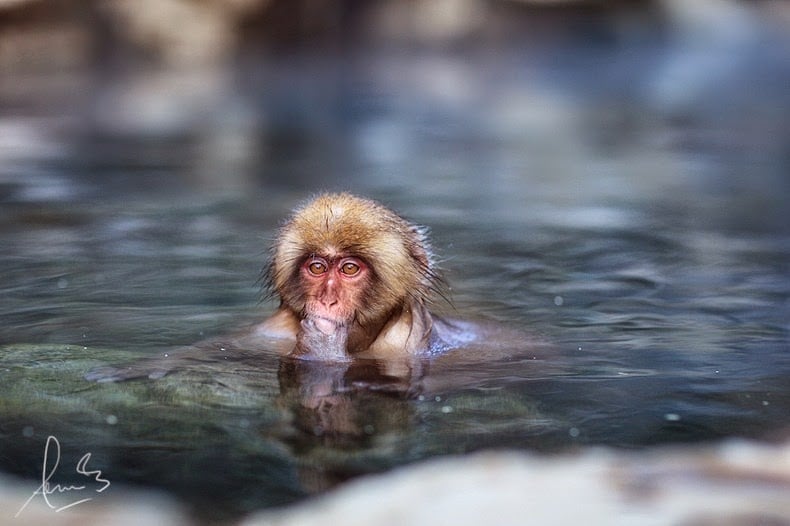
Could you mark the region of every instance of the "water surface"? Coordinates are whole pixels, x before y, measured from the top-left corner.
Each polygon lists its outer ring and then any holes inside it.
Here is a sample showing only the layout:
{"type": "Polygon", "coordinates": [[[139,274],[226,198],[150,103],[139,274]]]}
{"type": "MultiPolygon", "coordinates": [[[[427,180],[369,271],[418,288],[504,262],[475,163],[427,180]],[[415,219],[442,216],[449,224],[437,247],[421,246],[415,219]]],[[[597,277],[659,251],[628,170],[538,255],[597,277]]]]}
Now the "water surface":
{"type": "Polygon", "coordinates": [[[578,76],[596,82],[589,69],[568,64],[559,80],[514,55],[483,71],[453,55],[317,64],[308,60],[275,67],[212,95],[213,113],[201,121],[149,128],[133,120],[111,126],[50,102],[43,117],[27,106],[8,111],[2,122],[17,141],[4,149],[0,183],[1,365],[0,469],[35,480],[47,435],[59,437],[66,466],[88,451],[111,481],[161,488],[185,500],[200,518],[227,518],[255,509],[293,502],[352,477],[435,456],[501,446],[546,453],[593,445],[636,448],[738,437],[774,438],[790,428],[790,326],[790,222],[786,157],[768,155],[754,166],[752,141],[735,150],[676,149],[664,142],[667,135],[689,131],[690,123],[668,125],[646,97],[607,106],[578,86],[578,76]],[[437,367],[428,388],[405,393],[379,382],[358,390],[347,384],[320,408],[311,404],[303,381],[312,374],[269,353],[232,348],[192,358],[189,367],[161,379],[108,384],[86,383],[82,374],[98,365],[128,363],[232,332],[270,313],[276,305],[262,298],[257,280],[277,225],[292,206],[319,189],[347,189],[382,200],[415,221],[429,226],[449,284],[451,303],[438,300],[437,309],[455,317],[502,325],[525,336],[503,338],[497,359],[437,367]],[[421,78],[438,72],[450,79],[441,98],[421,78]],[[342,67],[345,76],[321,75],[342,67]]]}

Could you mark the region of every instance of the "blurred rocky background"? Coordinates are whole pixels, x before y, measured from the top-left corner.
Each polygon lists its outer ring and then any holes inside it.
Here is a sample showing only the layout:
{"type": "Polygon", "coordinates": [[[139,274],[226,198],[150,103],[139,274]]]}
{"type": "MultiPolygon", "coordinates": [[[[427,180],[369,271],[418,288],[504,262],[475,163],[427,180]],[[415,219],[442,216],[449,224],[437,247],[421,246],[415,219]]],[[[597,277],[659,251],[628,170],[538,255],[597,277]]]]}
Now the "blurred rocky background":
{"type": "MultiPolygon", "coordinates": [[[[531,147],[543,141],[552,158],[572,154],[578,143],[605,151],[642,145],[649,151],[666,150],[706,167],[713,153],[719,162],[713,170],[724,184],[738,186],[743,170],[782,182],[789,156],[790,4],[780,0],[232,0],[0,0],[0,162],[9,163],[28,157],[64,154],[63,148],[110,148],[112,136],[176,139],[191,148],[193,163],[178,173],[191,183],[235,191],[274,177],[261,166],[293,145],[332,149],[354,143],[368,155],[388,162],[400,151],[410,130],[368,117],[383,111],[401,115],[417,105],[441,116],[444,130],[474,130],[475,137],[513,138],[531,147]],[[350,141],[333,142],[338,131],[350,131],[350,141]]],[[[169,162],[168,151],[146,148],[128,154],[169,162]]],[[[20,185],[12,170],[3,170],[0,181],[5,193],[20,185]]],[[[57,194],[57,185],[35,189],[26,178],[26,192],[57,194]]],[[[318,183],[306,174],[299,185],[318,183]]]]}
{"type": "Polygon", "coordinates": [[[75,71],[120,65],[186,68],[215,67],[235,60],[246,53],[274,53],[306,47],[325,52],[367,50],[371,47],[495,48],[508,41],[551,41],[588,40],[590,44],[633,38],[644,32],[684,32],[683,37],[712,38],[715,27],[720,35],[748,37],[749,19],[760,18],[773,21],[778,29],[790,22],[790,8],[780,0],[512,0],[179,0],[0,0],[0,22],[2,29],[2,69],[16,73],[51,71],[75,71]]]}

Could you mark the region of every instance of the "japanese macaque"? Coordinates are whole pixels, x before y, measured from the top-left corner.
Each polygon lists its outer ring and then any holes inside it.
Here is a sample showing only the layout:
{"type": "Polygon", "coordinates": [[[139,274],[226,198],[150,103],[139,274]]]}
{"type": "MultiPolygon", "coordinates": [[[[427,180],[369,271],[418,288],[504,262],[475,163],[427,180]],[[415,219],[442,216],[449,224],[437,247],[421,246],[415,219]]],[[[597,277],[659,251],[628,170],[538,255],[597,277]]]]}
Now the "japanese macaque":
{"type": "Polygon", "coordinates": [[[298,208],[279,230],[265,275],[269,293],[279,299],[279,307],[271,317],[247,330],[219,340],[206,341],[123,367],[97,367],[85,375],[89,380],[114,381],[143,377],[159,378],[178,368],[211,362],[211,356],[218,356],[225,364],[230,357],[252,357],[260,362],[273,355],[302,362],[298,368],[307,398],[332,391],[343,382],[352,363],[372,360],[379,363],[385,377],[401,379],[411,388],[414,380],[424,375],[424,363],[454,348],[465,347],[467,356],[478,356],[490,333],[477,324],[459,321],[450,322],[432,315],[427,309],[433,297],[441,292],[442,283],[425,229],[409,222],[377,202],[345,193],[320,195],[298,208]],[[345,367],[329,367],[328,362],[345,367]]]}
{"type": "Polygon", "coordinates": [[[271,262],[266,274],[270,291],[281,299],[279,309],[256,329],[259,334],[271,337],[294,339],[295,345],[290,354],[301,358],[334,361],[348,361],[355,357],[384,359],[428,354],[446,346],[427,307],[441,283],[425,229],[407,221],[375,201],[342,193],[320,195],[295,211],[291,218],[282,226],[273,248],[271,262]]]}

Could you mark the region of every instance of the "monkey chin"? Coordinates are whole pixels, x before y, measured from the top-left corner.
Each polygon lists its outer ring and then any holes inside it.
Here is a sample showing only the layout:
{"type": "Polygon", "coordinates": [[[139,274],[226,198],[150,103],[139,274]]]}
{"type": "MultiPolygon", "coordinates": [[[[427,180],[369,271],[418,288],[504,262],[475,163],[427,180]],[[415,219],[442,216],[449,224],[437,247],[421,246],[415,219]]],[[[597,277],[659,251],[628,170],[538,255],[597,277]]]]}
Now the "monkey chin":
{"type": "Polygon", "coordinates": [[[309,316],[300,321],[301,329],[297,336],[297,343],[294,356],[301,359],[324,361],[343,362],[351,361],[351,358],[347,352],[346,348],[348,336],[348,326],[329,319],[315,316],[309,316]]]}

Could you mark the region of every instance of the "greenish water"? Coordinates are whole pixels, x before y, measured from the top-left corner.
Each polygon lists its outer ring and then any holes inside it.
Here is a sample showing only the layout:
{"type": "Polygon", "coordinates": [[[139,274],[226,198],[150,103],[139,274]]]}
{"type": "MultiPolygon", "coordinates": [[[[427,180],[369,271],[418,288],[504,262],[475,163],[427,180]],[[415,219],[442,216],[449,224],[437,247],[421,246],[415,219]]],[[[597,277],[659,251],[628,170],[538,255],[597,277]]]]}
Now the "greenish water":
{"type": "Polygon", "coordinates": [[[415,80],[423,62],[394,61],[391,69],[357,66],[346,80],[312,76],[314,64],[297,64],[273,85],[251,80],[237,92],[216,94],[211,112],[170,128],[121,119],[115,128],[56,107],[63,115],[36,116],[37,108],[7,109],[3,122],[19,142],[5,149],[0,182],[0,470],[29,478],[34,490],[46,437],[57,436],[63,448],[62,466],[73,466],[85,452],[110,481],[162,488],[187,502],[201,518],[222,518],[295,501],[347,479],[434,456],[499,446],[550,453],[594,444],[639,449],[659,444],[707,441],[733,436],[773,438],[790,428],[790,326],[790,222],[786,158],[768,155],[754,165],[751,146],[691,152],[655,144],[668,133],[686,133],[691,125],[671,131],[649,105],[612,105],[603,113],[600,100],[578,100],[502,74],[483,80],[460,60],[434,58],[429,67],[479,84],[458,86],[452,97],[435,99],[430,87],[415,80]],[[494,322],[525,335],[502,340],[504,358],[434,368],[423,386],[405,396],[363,367],[318,406],[304,389],[314,372],[256,350],[232,348],[191,358],[179,371],[162,379],[96,384],[82,376],[98,365],[134,363],[209,338],[219,338],[272,312],[256,285],[274,229],[293,205],[319,189],[347,189],[384,201],[417,222],[428,225],[451,287],[452,305],[437,306],[454,317],[494,322]]]}

